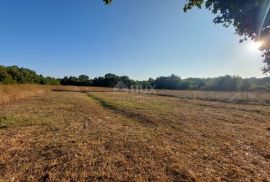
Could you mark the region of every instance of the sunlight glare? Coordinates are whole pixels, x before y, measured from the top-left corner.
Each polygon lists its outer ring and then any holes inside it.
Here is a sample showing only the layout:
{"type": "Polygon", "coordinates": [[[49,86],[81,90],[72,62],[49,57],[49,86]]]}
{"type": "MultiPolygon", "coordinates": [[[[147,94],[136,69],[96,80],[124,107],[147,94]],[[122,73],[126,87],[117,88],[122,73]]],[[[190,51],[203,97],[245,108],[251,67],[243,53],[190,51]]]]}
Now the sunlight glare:
{"type": "Polygon", "coordinates": [[[257,42],[252,42],[250,46],[252,50],[258,50],[263,46],[263,42],[261,41],[255,41],[257,42]]]}

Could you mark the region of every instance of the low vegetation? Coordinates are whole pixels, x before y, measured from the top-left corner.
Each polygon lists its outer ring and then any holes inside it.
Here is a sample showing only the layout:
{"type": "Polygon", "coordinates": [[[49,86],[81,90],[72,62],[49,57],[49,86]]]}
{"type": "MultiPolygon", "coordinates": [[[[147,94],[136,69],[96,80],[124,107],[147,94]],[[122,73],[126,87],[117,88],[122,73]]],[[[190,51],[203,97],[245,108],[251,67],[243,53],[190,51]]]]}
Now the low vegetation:
{"type": "Polygon", "coordinates": [[[266,105],[270,105],[270,92],[266,92],[258,91],[247,92],[223,91],[197,91],[177,90],[156,90],[150,94],[156,94],[154,95],[173,97],[186,99],[201,100],[210,101],[225,102],[230,103],[253,104],[266,105]]]}
{"type": "Polygon", "coordinates": [[[8,103],[9,102],[13,102],[17,100],[43,93],[48,92],[52,89],[51,88],[47,86],[35,85],[26,85],[28,84],[20,85],[1,85],[0,83],[0,104],[8,103]]]}

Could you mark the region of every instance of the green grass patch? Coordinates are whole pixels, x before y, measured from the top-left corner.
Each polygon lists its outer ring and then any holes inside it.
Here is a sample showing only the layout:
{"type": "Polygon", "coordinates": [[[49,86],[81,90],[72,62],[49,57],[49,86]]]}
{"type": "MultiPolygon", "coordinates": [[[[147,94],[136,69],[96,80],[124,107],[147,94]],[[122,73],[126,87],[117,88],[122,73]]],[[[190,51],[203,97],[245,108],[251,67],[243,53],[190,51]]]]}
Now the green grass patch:
{"type": "Polygon", "coordinates": [[[24,127],[28,126],[43,125],[47,125],[50,123],[44,119],[46,118],[40,118],[36,116],[31,117],[15,116],[0,116],[0,129],[3,129],[13,127],[24,127]]]}
{"type": "MultiPolygon", "coordinates": [[[[117,103],[119,102],[115,102],[107,97],[105,97],[97,95],[89,94],[89,97],[97,101],[104,107],[114,111],[119,114],[126,116],[128,118],[138,122],[142,124],[148,124],[146,125],[153,124],[153,121],[144,115],[137,112],[137,110],[133,108],[133,110],[131,105],[127,106],[128,105],[123,104],[123,102],[117,103]]],[[[135,103],[129,103],[133,105],[135,103]]]]}
{"type": "Polygon", "coordinates": [[[111,104],[108,102],[99,97],[92,94],[89,94],[88,96],[93,99],[99,102],[102,106],[113,110],[117,110],[118,109],[115,105],[111,104]]]}

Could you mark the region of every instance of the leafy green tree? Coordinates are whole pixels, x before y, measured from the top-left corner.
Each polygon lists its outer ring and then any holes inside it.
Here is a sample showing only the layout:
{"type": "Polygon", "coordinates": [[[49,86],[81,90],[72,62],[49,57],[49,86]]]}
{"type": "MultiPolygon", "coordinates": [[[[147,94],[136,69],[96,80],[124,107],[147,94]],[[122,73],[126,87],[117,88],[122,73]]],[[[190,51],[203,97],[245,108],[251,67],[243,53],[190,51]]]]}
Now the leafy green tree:
{"type": "Polygon", "coordinates": [[[57,79],[50,77],[44,77],[41,75],[39,84],[46,85],[60,85],[60,81],[61,80],[57,79]]]}
{"type": "Polygon", "coordinates": [[[156,88],[161,89],[183,89],[187,87],[186,83],[182,82],[181,79],[181,78],[174,74],[171,75],[166,77],[167,76],[162,76],[157,78],[153,83],[156,87],[156,88]]]}
{"type": "Polygon", "coordinates": [[[217,78],[207,79],[206,83],[206,87],[204,87],[208,90],[212,90],[227,91],[236,91],[240,89],[240,81],[241,81],[240,77],[236,76],[225,75],[217,78]]]}
{"type": "Polygon", "coordinates": [[[63,79],[60,79],[60,84],[63,85],[69,85],[69,79],[66,75],[63,79]]]}
{"type": "Polygon", "coordinates": [[[16,83],[39,83],[40,81],[40,75],[38,75],[35,71],[25,68],[20,68],[17,66],[9,66],[11,67],[6,67],[6,69],[8,73],[16,83]]]}
{"type": "Polygon", "coordinates": [[[22,84],[26,83],[37,84],[59,84],[59,80],[56,79],[51,77],[43,77],[42,75],[38,75],[35,71],[25,68],[21,68],[17,66],[11,66],[7,67],[3,66],[0,66],[0,83],[15,83],[22,84]]]}
{"type": "Polygon", "coordinates": [[[91,84],[91,82],[88,76],[86,75],[80,75],[78,79],[79,82],[78,85],[85,86],[90,86],[91,84]]]}
{"type": "Polygon", "coordinates": [[[93,81],[93,85],[96,86],[105,86],[104,77],[95,77],[93,81]]]}
{"type": "Polygon", "coordinates": [[[0,66],[0,83],[14,83],[15,82],[12,78],[8,73],[6,68],[2,66],[0,66]]]}
{"type": "Polygon", "coordinates": [[[109,73],[105,75],[104,79],[105,85],[109,87],[113,87],[120,81],[120,77],[114,74],[109,73]]]}
{"type": "Polygon", "coordinates": [[[187,82],[188,86],[189,89],[194,90],[203,89],[203,88],[205,85],[205,81],[204,79],[196,78],[189,78],[184,80],[187,82]]]}
{"type": "Polygon", "coordinates": [[[79,81],[82,82],[87,82],[89,79],[90,78],[86,75],[80,75],[79,77],[79,81]]]}
{"type": "Polygon", "coordinates": [[[136,82],[132,80],[127,76],[120,76],[120,80],[128,87],[129,87],[135,83],[136,82]]]}
{"type": "Polygon", "coordinates": [[[252,83],[247,79],[243,80],[242,80],[240,87],[240,90],[243,91],[249,91],[252,87],[252,83]]]}

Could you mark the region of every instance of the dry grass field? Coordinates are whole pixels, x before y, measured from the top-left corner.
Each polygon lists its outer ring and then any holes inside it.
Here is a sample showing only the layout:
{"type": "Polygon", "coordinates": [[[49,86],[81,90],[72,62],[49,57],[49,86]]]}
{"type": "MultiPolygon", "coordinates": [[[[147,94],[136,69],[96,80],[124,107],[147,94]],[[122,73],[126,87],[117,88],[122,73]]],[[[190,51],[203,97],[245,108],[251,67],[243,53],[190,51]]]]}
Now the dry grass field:
{"type": "Polygon", "coordinates": [[[259,102],[251,104],[240,104],[210,101],[199,99],[180,98],[175,96],[158,95],[124,92],[115,92],[102,88],[89,88],[63,87],[59,89],[54,88],[52,92],[41,93],[12,102],[0,105],[0,181],[270,181],[270,106],[259,102]]]}
{"type": "Polygon", "coordinates": [[[270,105],[270,92],[263,91],[245,92],[241,92],[229,91],[231,92],[225,91],[191,91],[167,90],[155,90],[153,94],[161,96],[166,96],[182,98],[187,99],[193,99],[210,101],[214,101],[232,103],[256,104],[265,105],[270,105]]]}
{"type": "Polygon", "coordinates": [[[94,87],[78,86],[52,86],[51,89],[52,91],[65,92],[65,91],[68,92],[70,91],[75,92],[84,92],[82,93],[91,92],[112,92],[113,90],[112,88],[102,87],[94,87]]]}
{"type": "Polygon", "coordinates": [[[8,103],[9,102],[13,102],[17,100],[25,98],[31,96],[44,93],[49,91],[51,90],[50,86],[31,85],[4,85],[0,84],[0,104],[8,103]]]}

